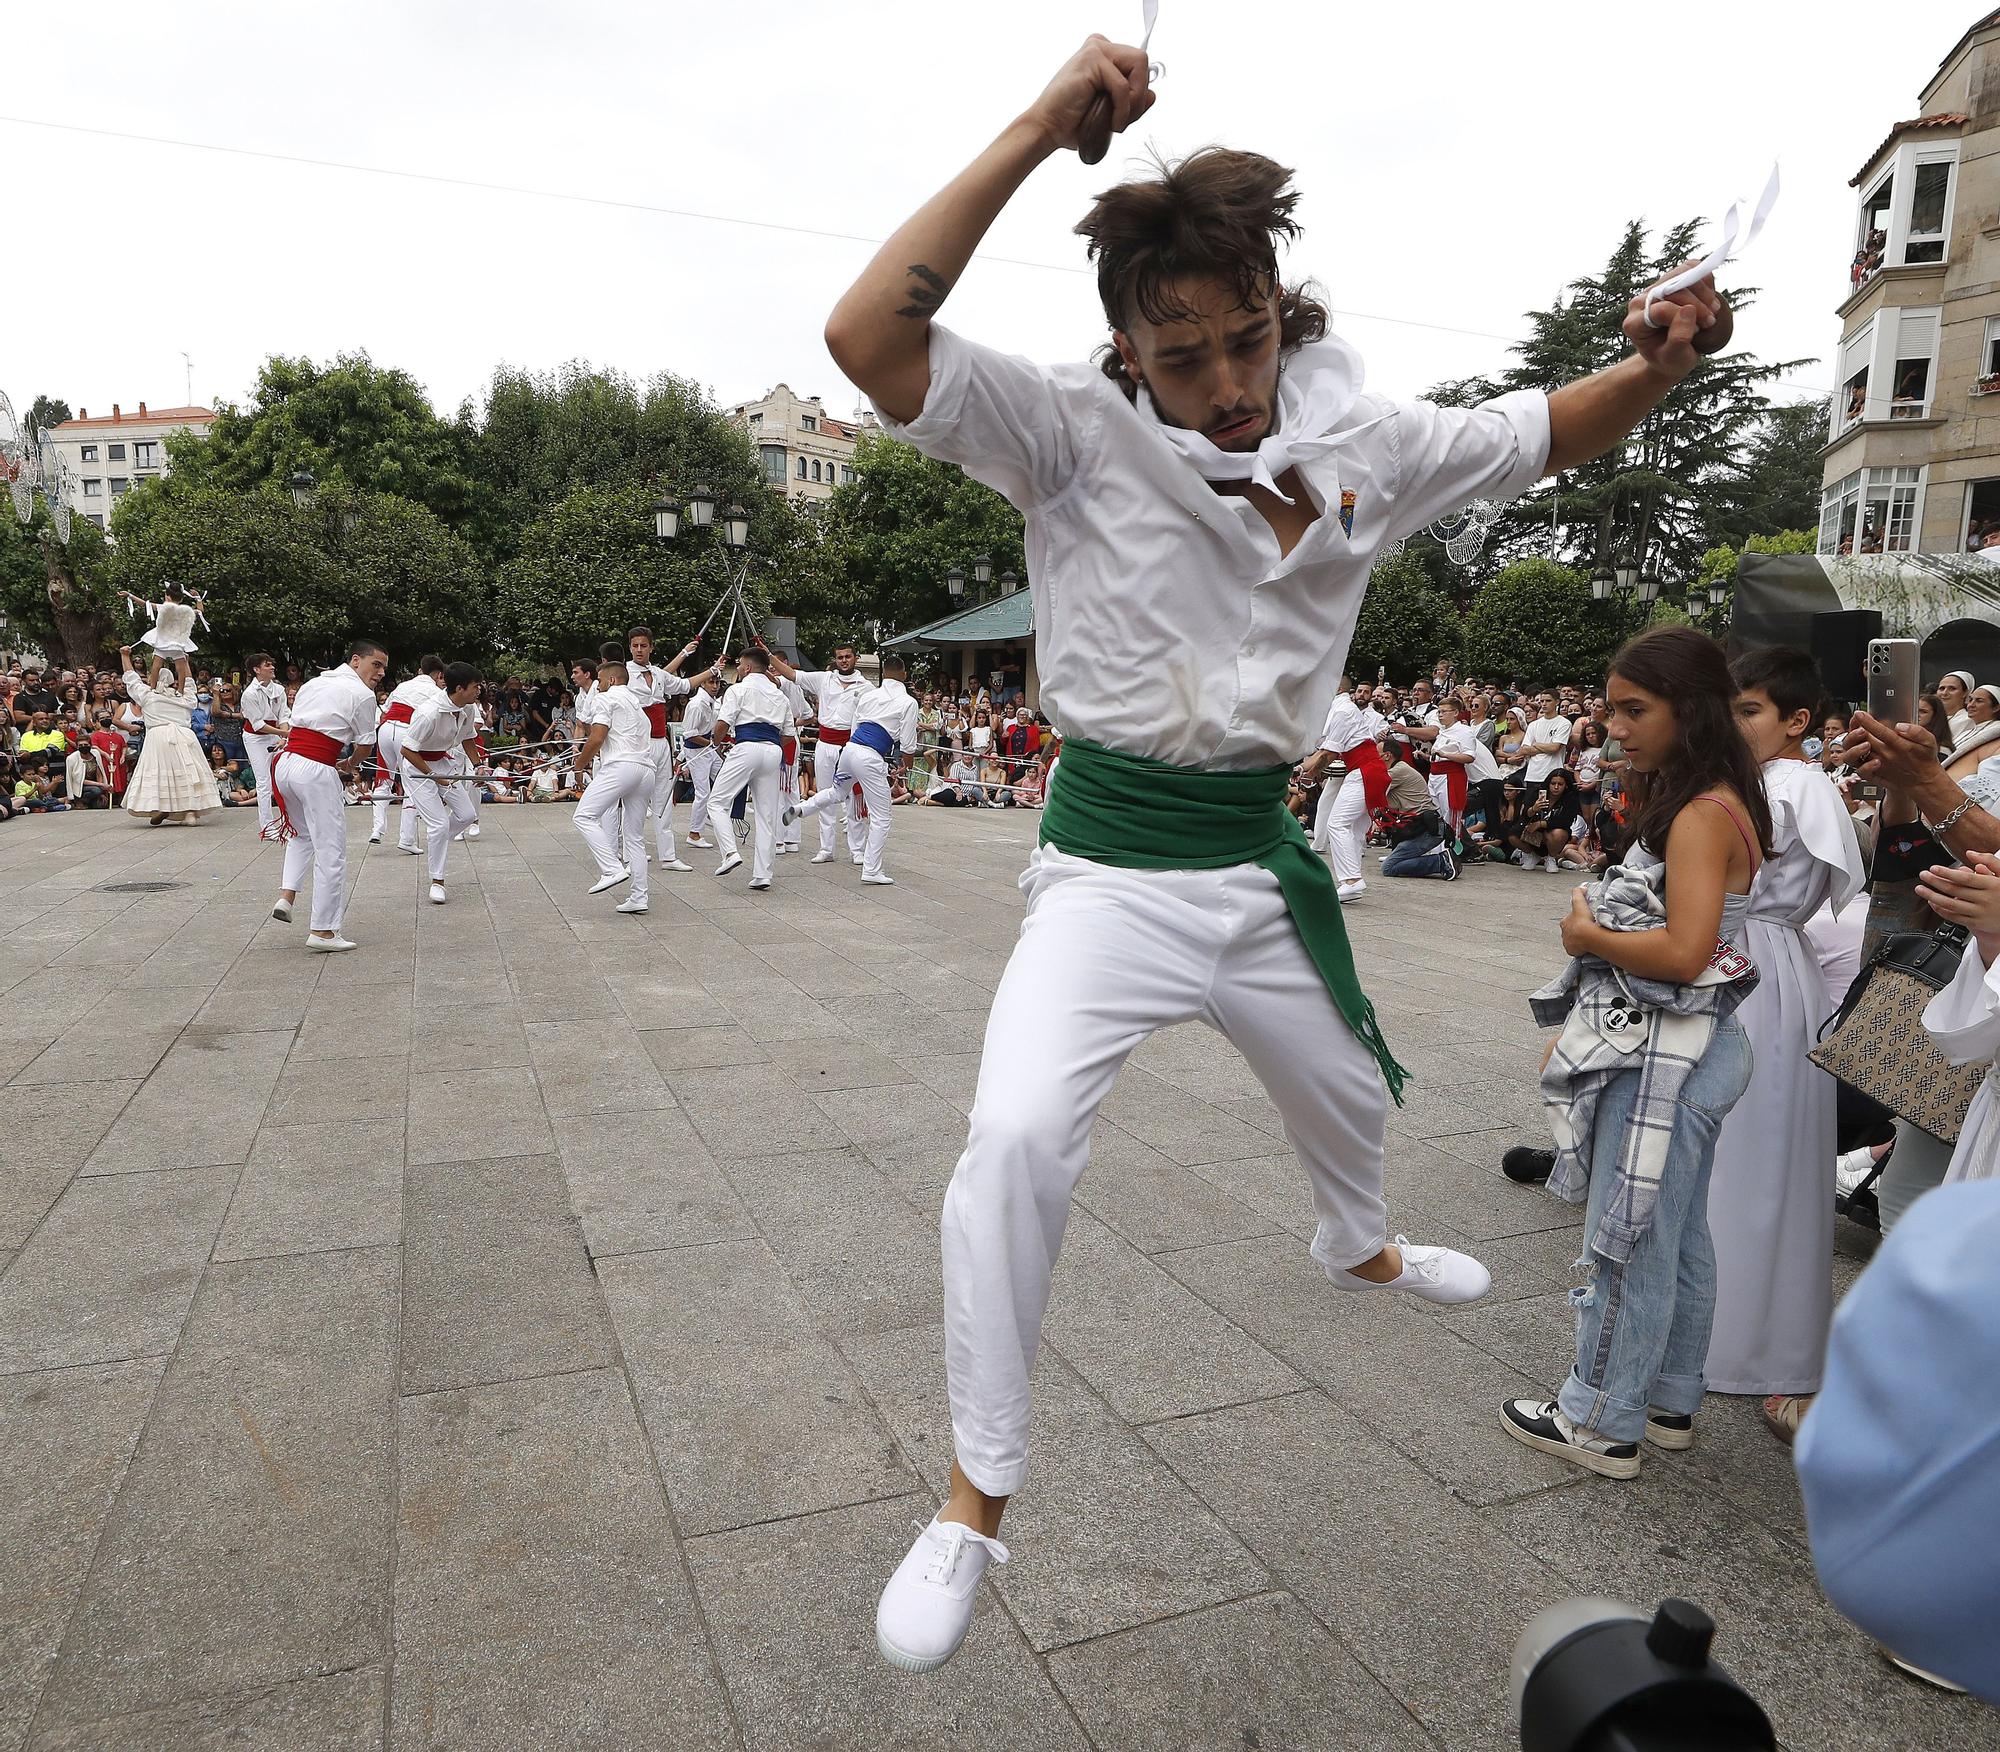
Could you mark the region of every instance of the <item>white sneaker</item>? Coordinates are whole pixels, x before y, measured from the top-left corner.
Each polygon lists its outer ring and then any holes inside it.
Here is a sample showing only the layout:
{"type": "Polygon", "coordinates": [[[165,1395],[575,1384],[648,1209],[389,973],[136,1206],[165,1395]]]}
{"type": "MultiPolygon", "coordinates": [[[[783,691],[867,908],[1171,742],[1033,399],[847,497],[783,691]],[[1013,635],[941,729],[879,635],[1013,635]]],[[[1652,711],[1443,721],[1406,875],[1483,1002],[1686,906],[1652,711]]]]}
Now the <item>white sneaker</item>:
{"type": "Polygon", "coordinates": [[[894,879],[884,874],[869,875],[864,871],[862,881],[867,884],[876,885],[894,885],[894,879]]]}
{"type": "Polygon", "coordinates": [[[308,952],[333,953],[349,951],[357,947],[356,943],[339,936],[329,939],[310,935],[305,943],[308,952]]]}
{"type": "Polygon", "coordinates": [[[967,1526],[934,1518],[927,1526],[915,1522],[920,1534],[885,1588],[878,1602],[876,1629],[878,1650],[889,1663],[910,1672],[927,1672],[942,1666],[962,1644],[972,1616],[974,1592],[990,1561],[1008,1562],[1007,1547],[967,1526]]]}
{"type": "Polygon", "coordinates": [[[419,847],[414,844],[404,844],[399,842],[398,849],[412,856],[419,856],[423,855],[419,847]]]}
{"type": "Polygon", "coordinates": [[[814,864],[822,864],[834,861],[835,855],[832,851],[823,851],[815,853],[809,861],[814,864]]]}
{"type": "Polygon", "coordinates": [[[864,863],[864,858],[860,855],[851,855],[851,862],[856,867],[861,867],[864,863]]]}
{"type": "Polygon", "coordinates": [[[601,876],[587,892],[591,895],[597,895],[630,879],[630,869],[622,866],[617,872],[601,876]]]}
{"type": "Polygon", "coordinates": [[[1838,1156],[1836,1164],[1836,1192],[1842,1196],[1849,1195],[1858,1187],[1874,1167],[1876,1159],[1873,1147],[1863,1146],[1838,1156]]]}
{"type": "Polygon", "coordinates": [[[773,885],[770,878],[753,878],[748,885],[749,889],[755,891],[769,890],[773,885]]]}
{"type": "Polygon", "coordinates": [[[648,901],[632,897],[618,904],[614,911],[625,914],[644,914],[648,912],[649,906],[648,901]]]}
{"type": "Polygon", "coordinates": [[[271,917],[280,922],[290,923],[293,918],[293,903],[286,901],[281,898],[274,904],[271,917]]]}
{"type": "Polygon", "coordinates": [[[713,842],[698,834],[690,833],[686,841],[689,846],[701,849],[712,849],[713,842]]]}
{"type": "Polygon", "coordinates": [[[1559,873],[1559,867],[1557,859],[1552,856],[1546,856],[1543,861],[1543,869],[1549,873],[1559,873]]]}
{"type": "Polygon", "coordinates": [[[462,837],[469,839],[478,839],[481,831],[479,823],[475,821],[466,827],[462,837]]]}
{"type": "Polygon", "coordinates": [[[432,904],[446,904],[447,898],[445,886],[441,883],[433,881],[429,888],[429,899],[432,904]]]}
{"type": "Polygon", "coordinates": [[[743,859],[740,854],[732,854],[719,865],[713,873],[717,877],[725,876],[742,865],[743,859]]]}
{"type": "Polygon", "coordinates": [[[1366,893],[1366,880],[1356,879],[1337,883],[1337,898],[1343,903],[1351,902],[1366,893]]]}
{"type": "Polygon", "coordinates": [[[790,854],[797,849],[788,845],[779,845],[773,848],[775,857],[790,854]]]}
{"type": "Polygon", "coordinates": [[[1341,1269],[1327,1273],[1337,1287],[1349,1290],[1404,1290],[1433,1303],[1473,1302],[1486,1294],[1491,1286],[1490,1272],[1476,1259],[1447,1247],[1414,1245],[1399,1233],[1394,1243],[1402,1255],[1403,1267],[1397,1278],[1379,1283],[1356,1276],[1352,1271],[1341,1269]]]}
{"type": "Polygon", "coordinates": [[[665,870],[682,873],[688,873],[693,870],[693,866],[677,857],[660,859],[660,867],[665,870]]]}

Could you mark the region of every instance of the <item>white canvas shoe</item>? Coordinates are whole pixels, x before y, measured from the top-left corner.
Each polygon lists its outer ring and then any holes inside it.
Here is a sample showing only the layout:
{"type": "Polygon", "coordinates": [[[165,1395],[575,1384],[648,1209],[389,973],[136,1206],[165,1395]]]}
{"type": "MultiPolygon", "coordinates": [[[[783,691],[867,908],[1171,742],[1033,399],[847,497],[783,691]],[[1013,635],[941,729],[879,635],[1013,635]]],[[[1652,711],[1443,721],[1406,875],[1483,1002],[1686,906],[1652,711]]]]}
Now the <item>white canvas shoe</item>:
{"type": "Polygon", "coordinates": [[[725,859],[712,873],[717,877],[725,876],[741,866],[744,861],[740,854],[734,854],[725,859]]]}
{"type": "Polygon", "coordinates": [[[478,839],[481,831],[479,823],[475,821],[466,827],[463,837],[467,839],[478,839]]]}
{"type": "Polygon", "coordinates": [[[290,923],[293,918],[293,903],[280,899],[274,904],[271,917],[280,922],[290,923]]]}
{"type": "Polygon", "coordinates": [[[379,834],[370,834],[368,841],[369,845],[381,843],[382,836],[379,834]]]}
{"type": "Polygon", "coordinates": [[[1337,898],[1343,903],[1351,902],[1367,892],[1365,880],[1356,879],[1352,881],[1337,883],[1337,898]]]}
{"type": "Polygon", "coordinates": [[[310,935],[306,942],[307,952],[324,953],[334,953],[350,951],[356,948],[357,944],[340,936],[329,939],[310,935]]]}
{"type": "Polygon", "coordinates": [[[619,903],[615,910],[620,913],[627,914],[644,914],[648,912],[649,906],[648,902],[634,897],[619,903]]]}
{"type": "Polygon", "coordinates": [[[781,812],[781,824],[787,827],[793,824],[799,817],[799,810],[794,806],[786,805],[781,812]]]}
{"type": "Polygon", "coordinates": [[[753,878],[748,885],[749,889],[755,891],[769,890],[773,885],[770,878],[753,878]]]}
{"type": "Polygon", "coordinates": [[[910,1672],[928,1672],[946,1663],[962,1644],[972,1616],[974,1593],[989,1561],[1008,1562],[1007,1547],[967,1526],[934,1518],[927,1526],[916,1522],[920,1534],[879,1598],[876,1629],[878,1649],[889,1663],[910,1672]]]}
{"type": "Polygon", "coordinates": [[[678,858],[661,858],[660,865],[662,869],[679,873],[690,873],[693,869],[692,865],[678,858]]]}
{"type": "Polygon", "coordinates": [[[441,905],[446,904],[447,898],[445,886],[441,883],[433,881],[429,888],[429,899],[431,903],[441,905]]]}
{"type": "Polygon", "coordinates": [[[1345,1269],[1331,1270],[1328,1275],[1337,1287],[1347,1290],[1402,1290],[1434,1303],[1460,1303],[1474,1301],[1485,1295],[1491,1287],[1490,1271],[1473,1257],[1446,1247],[1412,1245],[1403,1235],[1397,1235],[1394,1242],[1402,1257],[1402,1270],[1396,1278],[1379,1283],[1360,1277],[1345,1269]]]}
{"type": "Polygon", "coordinates": [[[885,874],[880,873],[871,875],[864,871],[861,881],[867,884],[876,885],[894,885],[895,879],[885,874]]]}
{"type": "Polygon", "coordinates": [[[412,856],[420,856],[424,854],[416,844],[405,844],[399,841],[398,849],[412,856]]]}
{"type": "Polygon", "coordinates": [[[820,851],[811,857],[810,862],[814,864],[822,864],[834,861],[835,853],[828,851],[820,851]]]}
{"type": "Polygon", "coordinates": [[[596,895],[629,880],[630,876],[629,868],[621,867],[616,873],[600,876],[588,891],[589,895],[596,895]]]}
{"type": "Polygon", "coordinates": [[[698,834],[690,833],[685,843],[693,847],[701,849],[712,849],[713,842],[698,834]]]}

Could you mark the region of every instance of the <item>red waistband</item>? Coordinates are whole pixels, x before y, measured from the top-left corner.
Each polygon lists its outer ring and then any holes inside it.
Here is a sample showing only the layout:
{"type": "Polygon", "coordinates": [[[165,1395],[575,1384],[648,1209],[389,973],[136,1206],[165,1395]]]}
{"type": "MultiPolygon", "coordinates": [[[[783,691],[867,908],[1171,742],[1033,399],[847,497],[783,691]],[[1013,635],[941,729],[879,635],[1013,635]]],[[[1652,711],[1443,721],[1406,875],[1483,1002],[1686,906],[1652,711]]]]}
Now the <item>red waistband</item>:
{"type": "Polygon", "coordinates": [[[818,740],[820,744],[831,746],[843,746],[851,740],[851,729],[830,727],[822,725],[818,732],[818,740]]]}
{"type": "Polygon", "coordinates": [[[382,722],[408,723],[413,721],[414,709],[412,705],[400,702],[391,702],[385,709],[382,722]]]}
{"type": "Polygon", "coordinates": [[[294,725],[290,731],[285,751],[330,766],[336,764],[340,756],[342,745],[339,741],[313,729],[294,725]]]}
{"type": "Polygon", "coordinates": [[[653,739],[665,738],[668,734],[667,706],[663,703],[645,704],[644,709],[650,728],[650,734],[653,739]]]}
{"type": "Polygon", "coordinates": [[[448,749],[443,751],[405,750],[406,754],[413,752],[416,756],[428,762],[435,761],[444,761],[451,757],[452,751],[448,749]]]}

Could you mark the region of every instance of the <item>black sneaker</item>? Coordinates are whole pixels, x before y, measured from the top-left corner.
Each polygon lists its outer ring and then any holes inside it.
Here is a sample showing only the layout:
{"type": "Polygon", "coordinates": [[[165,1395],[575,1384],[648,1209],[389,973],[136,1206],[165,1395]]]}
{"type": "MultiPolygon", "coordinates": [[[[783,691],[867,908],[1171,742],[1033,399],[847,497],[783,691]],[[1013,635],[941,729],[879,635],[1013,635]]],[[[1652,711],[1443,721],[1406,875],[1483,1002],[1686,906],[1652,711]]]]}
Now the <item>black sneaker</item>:
{"type": "Polygon", "coordinates": [[[1460,861],[1451,848],[1442,846],[1441,850],[1445,863],[1445,869],[1442,879],[1448,881],[1456,881],[1460,873],[1460,861]]]}
{"type": "Polygon", "coordinates": [[[1641,1462],[1637,1442],[1617,1443],[1591,1434],[1562,1415],[1554,1401],[1541,1402],[1525,1399],[1510,1399],[1502,1405],[1502,1426],[1522,1444],[1555,1455],[1575,1465],[1609,1478],[1627,1480],[1637,1476],[1641,1462]]]}
{"type": "Polygon", "coordinates": [[[1645,1440],[1663,1450],[1682,1451],[1694,1446],[1693,1416],[1689,1414],[1670,1414],[1649,1406],[1646,1421],[1645,1440]]]}
{"type": "Polygon", "coordinates": [[[1513,1181],[1524,1184],[1539,1184],[1547,1181],[1552,1173],[1556,1156],[1552,1150],[1523,1146],[1515,1146],[1504,1153],[1501,1166],[1504,1174],[1513,1181]]]}

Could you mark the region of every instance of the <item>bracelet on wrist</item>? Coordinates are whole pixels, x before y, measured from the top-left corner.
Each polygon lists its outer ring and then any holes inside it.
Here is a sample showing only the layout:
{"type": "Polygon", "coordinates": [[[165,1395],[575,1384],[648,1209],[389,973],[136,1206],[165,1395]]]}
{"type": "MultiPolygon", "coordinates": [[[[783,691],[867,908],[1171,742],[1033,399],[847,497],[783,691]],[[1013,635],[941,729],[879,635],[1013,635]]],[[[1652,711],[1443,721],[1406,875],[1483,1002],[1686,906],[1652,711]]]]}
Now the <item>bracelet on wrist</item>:
{"type": "Polygon", "coordinates": [[[1939,820],[1932,822],[1925,818],[1925,824],[1933,835],[1941,836],[1959,821],[1974,805],[1975,799],[1969,795],[1965,795],[1957,806],[1939,820]]]}

